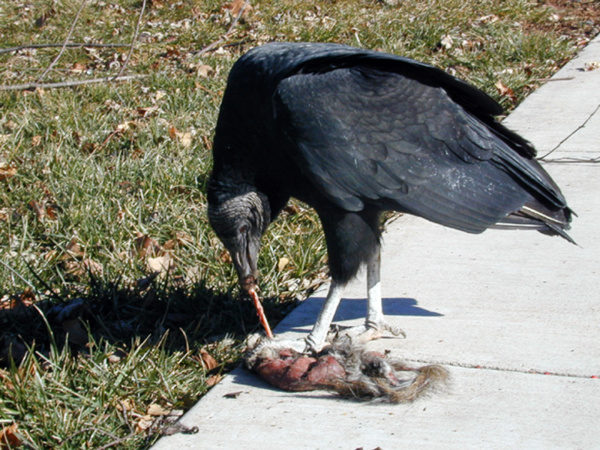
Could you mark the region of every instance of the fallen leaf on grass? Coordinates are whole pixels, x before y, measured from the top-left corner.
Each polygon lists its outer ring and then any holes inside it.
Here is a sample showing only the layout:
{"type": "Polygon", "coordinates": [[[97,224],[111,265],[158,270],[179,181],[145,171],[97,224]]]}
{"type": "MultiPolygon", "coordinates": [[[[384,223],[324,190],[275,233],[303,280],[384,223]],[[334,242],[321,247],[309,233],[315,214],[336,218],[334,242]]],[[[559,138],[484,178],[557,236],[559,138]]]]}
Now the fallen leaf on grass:
{"type": "Polygon", "coordinates": [[[66,253],[61,256],[61,260],[76,259],[80,259],[84,257],[85,253],[77,241],[76,237],[73,237],[65,247],[66,253]]]}
{"type": "Polygon", "coordinates": [[[40,201],[35,201],[33,200],[28,203],[29,207],[33,210],[38,220],[43,222],[47,218],[53,220],[57,218],[57,209],[55,205],[50,204],[46,203],[48,202],[44,199],[40,201]]]}
{"type": "Polygon", "coordinates": [[[135,434],[139,434],[151,428],[155,421],[155,420],[152,416],[148,415],[143,415],[145,416],[140,417],[138,421],[136,422],[135,427],[135,434]]]}
{"type": "Polygon", "coordinates": [[[125,412],[132,411],[135,409],[135,405],[134,401],[128,398],[125,399],[121,400],[119,400],[116,404],[116,406],[117,410],[122,412],[125,411],[125,412]]]}
{"type": "Polygon", "coordinates": [[[168,132],[170,138],[178,142],[185,148],[189,148],[192,143],[192,134],[188,132],[181,132],[177,130],[174,126],[170,126],[168,132]]]}
{"type": "Polygon", "coordinates": [[[71,73],[80,74],[86,71],[87,70],[87,66],[84,64],[77,62],[75,62],[71,68],[70,71],[71,73]]]}
{"type": "Polygon", "coordinates": [[[170,411],[172,410],[163,408],[161,405],[153,403],[148,407],[147,411],[147,415],[154,416],[159,416],[168,415],[172,412],[170,411]]]}
{"type": "Polygon", "coordinates": [[[279,259],[278,264],[278,271],[281,272],[282,272],[289,263],[290,262],[289,258],[285,257],[283,257],[279,259]]]}
{"type": "Polygon", "coordinates": [[[246,19],[250,13],[252,9],[249,1],[245,0],[233,0],[223,6],[224,9],[228,9],[234,17],[237,17],[242,9],[244,8],[241,18],[246,19]]]}
{"type": "Polygon", "coordinates": [[[42,136],[38,135],[32,137],[32,141],[31,142],[33,147],[37,147],[41,144],[42,140],[42,136]]]}
{"type": "Polygon", "coordinates": [[[21,446],[22,442],[17,433],[18,427],[16,423],[13,423],[11,426],[5,427],[0,430],[0,450],[9,449],[13,449],[21,446]]]}
{"type": "Polygon", "coordinates": [[[171,255],[167,252],[165,255],[157,257],[148,257],[147,262],[148,269],[153,272],[157,272],[161,274],[167,273],[172,266],[173,262],[171,255]]]}
{"type": "Polygon", "coordinates": [[[143,117],[147,117],[156,112],[159,110],[159,106],[150,106],[148,107],[140,107],[136,109],[138,116],[143,117]]]}
{"type": "Polygon", "coordinates": [[[147,256],[153,256],[159,254],[161,251],[161,247],[157,241],[146,234],[144,234],[137,232],[136,234],[137,236],[135,240],[134,244],[138,258],[143,258],[147,256]]]}
{"type": "Polygon", "coordinates": [[[220,382],[223,377],[219,374],[217,374],[209,377],[206,381],[206,385],[209,387],[211,387],[215,385],[220,382]]]}
{"type": "Polygon", "coordinates": [[[201,347],[200,352],[200,360],[203,366],[206,371],[210,371],[217,367],[219,365],[217,361],[208,351],[201,347]]]}
{"type": "Polygon", "coordinates": [[[90,274],[93,276],[102,276],[103,272],[103,266],[99,263],[96,262],[91,259],[87,258],[82,261],[73,260],[64,262],[65,272],[70,276],[74,278],[80,278],[85,275],[90,274]]]}
{"type": "Polygon", "coordinates": [[[444,49],[448,50],[453,47],[454,43],[453,38],[449,35],[444,35],[441,39],[439,45],[439,46],[444,48],[444,49]]]}
{"type": "Polygon", "coordinates": [[[1,167],[0,165],[0,181],[2,181],[12,177],[17,174],[17,168],[15,167],[1,167]]]}
{"type": "Polygon", "coordinates": [[[516,101],[516,96],[513,90],[504,84],[503,84],[501,80],[498,80],[495,84],[495,86],[501,96],[506,97],[512,101],[516,101]]]}

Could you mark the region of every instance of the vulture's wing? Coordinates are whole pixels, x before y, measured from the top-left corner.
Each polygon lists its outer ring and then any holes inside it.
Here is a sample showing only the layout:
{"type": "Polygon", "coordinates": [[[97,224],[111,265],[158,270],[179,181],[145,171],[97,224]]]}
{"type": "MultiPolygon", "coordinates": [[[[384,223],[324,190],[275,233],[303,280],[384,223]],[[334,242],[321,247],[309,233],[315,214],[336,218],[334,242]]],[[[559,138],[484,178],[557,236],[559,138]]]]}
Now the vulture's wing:
{"type": "Polygon", "coordinates": [[[433,68],[416,63],[413,77],[409,60],[389,61],[384,65],[363,56],[354,64],[346,62],[342,66],[306,67],[279,82],[274,99],[276,125],[286,136],[290,155],[308,177],[332,202],[345,209],[358,211],[367,203],[412,213],[444,225],[471,232],[480,232],[536,199],[551,210],[564,208],[565,202],[558,188],[533,158],[533,151],[524,140],[493,122],[492,115],[501,111],[500,107],[483,93],[433,68]]]}

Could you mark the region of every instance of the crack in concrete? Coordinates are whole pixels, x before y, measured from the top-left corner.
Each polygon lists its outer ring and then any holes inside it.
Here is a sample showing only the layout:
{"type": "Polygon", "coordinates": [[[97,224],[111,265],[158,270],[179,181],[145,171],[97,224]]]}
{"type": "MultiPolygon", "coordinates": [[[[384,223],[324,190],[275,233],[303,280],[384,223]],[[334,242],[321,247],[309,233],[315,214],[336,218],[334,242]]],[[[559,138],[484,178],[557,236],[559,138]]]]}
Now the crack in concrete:
{"type": "MultiPolygon", "coordinates": [[[[598,104],[594,110],[583,123],[579,126],[572,132],[563,139],[551,150],[547,153],[541,157],[537,158],[540,161],[551,162],[555,162],[558,160],[545,160],[546,156],[547,157],[561,147],[562,145],[579,131],[584,128],[594,115],[598,112],[600,108],[600,104],[598,104]]],[[[594,158],[588,161],[592,162],[597,162],[599,158],[594,158]]],[[[584,162],[588,160],[577,161],[580,162],[584,162]]]]}
{"type": "Polygon", "coordinates": [[[548,371],[532,369],[523,369],[511,368],[487,365],[482,365],[465,363],[434,361],[422,359],[410,359],[411,362],[416,362],[422,364],[434,364],[449,367],[455,367],[468,369],[485,370],[489,370],[501,372],[507,372],[537,375],[585,379],[600,379],[600,374],[593,374],[585,375],[566,372],[548,371]]]}

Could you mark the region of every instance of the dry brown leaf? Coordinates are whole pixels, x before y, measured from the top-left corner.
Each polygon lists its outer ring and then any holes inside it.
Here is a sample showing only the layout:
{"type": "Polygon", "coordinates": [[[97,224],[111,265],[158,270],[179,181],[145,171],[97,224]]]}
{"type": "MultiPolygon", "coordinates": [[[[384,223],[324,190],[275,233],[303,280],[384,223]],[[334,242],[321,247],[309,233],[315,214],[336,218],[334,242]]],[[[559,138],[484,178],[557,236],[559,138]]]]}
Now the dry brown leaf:
{"type": "Polygon", "coordinates": [[[157,106],[151,106],[147,107],[141,107],[136,109],[137,114],[141,117],[147,117],[154,113],[158,111],[159,107],[157,106]]]}
{"type": "Polygon", "coordinates": [[[513,101],[517,98],[516,97],[514,91],[510,88],[504,84],[503,84],[501,80],[498,80],[495,84],[495,86],[498,90],[499,94],[504,97],[506,97],[513,101]]]}
{"type": "Polygon", "coordinates": [[[208,351],[201,347],[200,352],[200,358],[203,366],[206,371],[210,371],[217,367],[219,365],[217,361],[208,351]]]}
{"type": "Polygon", "coordinates": [[[197,75],[203,78],[206,78],[213,73],[214,73],[214,69],[210,66],[205,64],[201,64],[195,67],[195,71],[197,75]]]}
{"type": "Polygon", "coordinates": [[[151,8],[156,9],[162,9],[164,6],[164,2],[161,0],[150,0],[149,5],[151,8]]]}
{"type": "Polygon", "coordinates": [[[94,153],[100,146],[96,143],[88,142],[86,142],[82,144],[81,149],[83,153],[90,154],[94,153]]]}
{"type": "Polygon", "coordinates": [[[154,416],[159,416],[168,415],[172,412],[170,411],[172,410],[163,408],[161,405],[153,403],[149,406],[147,411],[147,415],[154,416]]]}
{"type": "Polygon", "coordinates": [[[43,137],[39,135],[35,135],[37,136],[32,137],[32,141],[31,142],[33,147],[37,147],[41,144],[42,138],[43,137]]]}
{"type": "Polygon", "coordinates": [[[31,200],[28,205],[34,212],[38,220],[43,221],[46,216],[46,204],[45,200],[39,201],[40,202],[31,200]]]}
{"type": "Polygon", "coordinates": [[[0,167],[0,181],[4,181],[8,178],[14,177],[17,173],[17,168],[15,167],[0,167]]]}
{"type": "Polygon", "coordinates": [[[36,299],[35,294],[30,287],[26,287],[21,295],[19,299],[22,304],[26,306],[30,306],[35,303],[36,299]]]}
{"type": "Polygon", "coordinates": [[[46,217],[52,220],[55,220],[57,217],[57,212],[58,210],[56,206],[54,205],[47,205],[45,209],[45,213],[46,217]]]}
{"type": "Polygon", "coordinates": [[[17,434],[18,430],[18,426],[15,422],[9,426],[5,427],[0,430],[0,448],[1,450],[18,448],[22,445],[22,441],[17,434]]]}
{"type": "Polygon", "coordinates": [[[170,138],[180,143],[183,147],[188,148],[192,145],[192,134],[188,132],[181,132],[177,130],[174,126],[170,126],[168,132],[170,138]]]}
{"type": "Polygon", "coordinates": [[[65,248],[66,254],[62,256],[62,259],[66,259],[71,258],[79,259],[84,257],[85,253],[77,241],[76,237],[73,237],[70,241],[65,248]]]}
{"type": "Polygon", "coordinates": [[[178,142],[185,148],[190,148],[192,144],[192,134],[188,132],[184,132],[186,133],[181,133],[177,136],[178,138],[178,142]]]}
{"type": "Polygon", "coordinates": [[[116,406],[117,410],[122,412],[125,411],[132,411],[135,409],[135,405],[134,401],[128,398],[121,400],[119,400],[116,404],[116,406]]]}
{"type": "Polygon", "coordinates": [[[88,274],[92,274],[94,276],[102,276],[103,272],[103,266],[99,263],[96,262],[91,259],[87,258],[82,261],[72,260],[64,262],[64,268],[66,273],[70,276],[74,278],[80,278],[88,274]]]}
{"type": "Polygon", "coordinates": [[[3,123],[3,128],[10,132],[14,131],[18,128],[18,124],[14,121],[10,119],[3,123]]]}
{"type": "Polygon", "coordinates": [[[139,434],[145,431],[151,427],[154,423],[154,419],[155,420],[152,416],[148,415],[144,415],[136,422],[135,429],[135,434],[139,434]]]}
{"type": "Polygon", "coordinates": [[[215,385],[221,381],[222,377],[220,374],[216,374],[209,377],[206,381],[206,385],[210,387],[214,386],[215,385]]]}
{"type": "Polygon", "coordinates": [[[79,62],[75,62],[71,68],[70,71],[71,73],[80,74],[86,71],[87,70],[87,66],[86,65],[79,62]]]}
{"type": "Polygon", "coordinates": [[[119,133],[121,133],[125,131],[127,131],[137,125],[135,121],[131,120],[130,121],[126,121],[121,123],[116,127],[115,131],[119,133]]]}
{"type": "Polygon", "coordinates": [[[176,247],[178,243],[177,239],[171,239],[169,240],[163,244],[162,248],[167,251],[172,250],[176,247]]]}
{"type": "Polygon", "coordinates": [[[453,38],[449,35],[445,35],[441,38],[440,42],[440,46],[446,49],[447,50],[453,47],[454,43],[453,38]]]}
{"type": "Polygon", "coordinates": [[[232,259],[230,254],[227,250],[223,250],[223,251],[219,256],[218,258],[220,262],[230,264],[232,263],[232,259]]]}
{"type": "Polygon", "coordinates": [[[162,256],[154,257],[148,257],[147,262],[148,269],[153,272],[157,272],[161,274],[167,273],[173,264],[173,259],[169,253],[166,253],[162,256]]]}
{"type": "Polygon", "coordinates": [[[151,256],[156,255],[161,253],[161,248],[158,242],[154,239],[150,237],[146,234],[142,234],[137,232],[137,236],[134,243],[138,258],[143,258],[147,256],[151,256]]]}
{"type": "Polygon", "coordinates": [[[289,263],[290,262],[289,258],[285,257],[283,257],[279,259],[278,264],[278,271],[281,272],[282,272],[289,263]]]}
{"type": "Polygon", "coordinates": [[[242,19],[246,19],[250,13],[252,7],[249,2],[250,1],[244,0],[233,0],[222,7],[230,10],[231,14],[235,17],[237,17],[242,9],[244,8],[242,15],[242,19]]]}

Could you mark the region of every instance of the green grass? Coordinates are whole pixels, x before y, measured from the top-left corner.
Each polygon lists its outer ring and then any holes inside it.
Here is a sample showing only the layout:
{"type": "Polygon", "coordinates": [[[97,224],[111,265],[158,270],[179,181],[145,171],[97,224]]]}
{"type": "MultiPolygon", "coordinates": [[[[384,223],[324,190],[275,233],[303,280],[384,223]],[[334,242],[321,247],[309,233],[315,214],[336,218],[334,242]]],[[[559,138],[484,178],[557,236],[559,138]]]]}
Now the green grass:
{"type": "MultiPolygon", "coordinates": [[[[250,302],[239,301],[234,273],[223,248],[208,226],[205,187],[211,165],[210,145],[227,73],[236,59],[251,47],[274,40],[338,42],[401,54],[442,67],[485,90],[510,110],[563,64],[598,30],[598,1],[573,4],[564,12],[541,2],[522,0],[422,0],[403,2],[367,0],[295,1],[256,1],[226,40],[228,47],[199,56],[193,53],[221,37],[230,26],[232,17],[221,1],[150,1],[126,73],[150,75],[132,82],[92,84],[74,88],[0,91],[0,368],[0,429],[15,422],[21,440],[30,448],[147,448],[168,425],[164,416],[147,416],[150,405],[159,405],[167,411],[187,409],[208,390],[215,377],[233,366],[241,354],[244,336],[260,328],[250,302]],[[500,81],[514,91],[514,96],[501,96],[494,85],[500,81]],[[201,348],[217,358],[214,368],[203,363],[201,348]],[[198,70],[203,64],[212,68],[207,77],[198,70]],[[170,270],[156,272],[162,261],[170,270]]],[[[268,232],[260,258],[261,284],[268,316],[275,323],[324,280],[325,248],[317,217],[303,205],[295,202],[268,232]]],[[[81,4],[59,0],[7,1],[0,3],[0,40],[3,48],[27,44],[62,43],[81,4]]],[[[70,42],[130,43],[142,1],[89,2],[83,10],[70,42]]],[[[124,62],[128,48],[69,48],[42,82],[78,80],[115,75],[124,62]]],[[[58,47],[0,53],[0,80],[5,85],[36,82],[58,53],[58,47]]]]}

